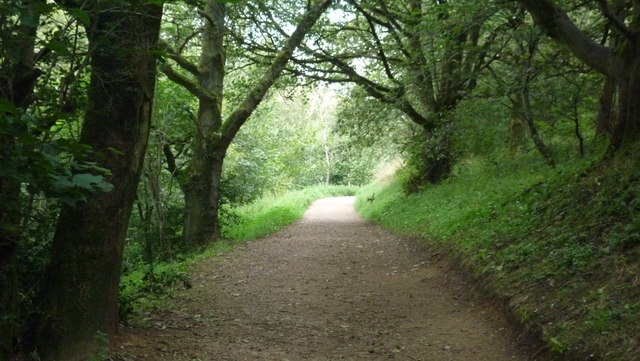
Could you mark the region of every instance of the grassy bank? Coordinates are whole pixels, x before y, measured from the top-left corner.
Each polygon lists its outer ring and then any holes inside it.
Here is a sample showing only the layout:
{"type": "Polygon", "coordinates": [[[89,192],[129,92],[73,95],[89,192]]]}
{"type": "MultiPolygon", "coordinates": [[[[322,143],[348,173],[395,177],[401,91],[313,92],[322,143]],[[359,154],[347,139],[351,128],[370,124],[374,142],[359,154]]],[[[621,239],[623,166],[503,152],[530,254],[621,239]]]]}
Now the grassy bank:
{"type": "Polygon", "coordinates": [[[253,203],[233,208],[227,214],[227,220],[223,232],[225,238],[237,240],[252,240],[272,233],[300,219],[306,210],[313,201],[325,197],[355,195],[359,188],[352,186],[330,186],[323,185],[306,188],[302,190],[289,192],[279,196],[266,196],[253,203]]]}
{"type": "Polygon", "coordinates": [[[606,165],[589,165],[588,161],[554,169],[536,167],[535,163],[521,159],[511,164],[477,161],[468,161],[454,177],[440,185],[428,187],[418,194],[403,194],[400,176],[385,182],[374,183],[360,190],[357,206],[362,215],[399,232],[425,237],[436,246],[451,253],[458,259],[495,294],[508,301],[509,306],[526,325],[540,331],[550,348],[571,358],[616,361],[640,359],[640,209],[640,168],[638,162],[625,159],[612,160],[606,165]],[[374,202],[366,201],[374,194],[374,202]]]}
{"type": "Polygon", "coordinates": [[[234,207],[228,207],[223,210],[221,218],[222,223],[222,230],[225,240],[216,242],[201,252],[186,254],[182,254],[168,262],[157,262],[152,265],[141,263],[128,265],[121,281],[121,289],[119,299],[119,308],[121,319],[125,321],[150,301],[154,302],[159,299],[167,297],[174,287],[189,286],[188,268],[192,263],[204,258],[222,254],[233,248],[238,242],[255,239],[272,233],[300,219],[310,204],[317,199],[334,196],[354,195],[359,187],[347,186],[331,186],[321,185],[290,192],[277,196],[266,196],[250,204],[234,207]]]}

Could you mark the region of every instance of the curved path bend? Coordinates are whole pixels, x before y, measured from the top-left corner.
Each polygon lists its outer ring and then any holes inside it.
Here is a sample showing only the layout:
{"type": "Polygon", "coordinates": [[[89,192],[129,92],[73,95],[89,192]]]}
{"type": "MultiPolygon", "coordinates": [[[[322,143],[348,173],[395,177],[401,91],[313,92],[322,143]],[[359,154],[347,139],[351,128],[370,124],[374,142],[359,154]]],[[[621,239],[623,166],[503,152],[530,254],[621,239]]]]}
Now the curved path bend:
{"type": "Polygon", "coordinates": [[[480,361],[533,360],[518,343],[518,338],[497,308],[473,295],[471,283],[461,279],[435,254],[416,241],[401,238],[359,217],[353,208],[354,197],[337,197],[315,201],[302,220],[268,237],[238,247],[227,254],[201,262],[193,271],[193,288],[178,293],[166,310],[158,310],[147,315],[146,327],[125,329],[113,360],[234,360],[292,360],[411,360],[438,361],[459,360],[480,361]]]}

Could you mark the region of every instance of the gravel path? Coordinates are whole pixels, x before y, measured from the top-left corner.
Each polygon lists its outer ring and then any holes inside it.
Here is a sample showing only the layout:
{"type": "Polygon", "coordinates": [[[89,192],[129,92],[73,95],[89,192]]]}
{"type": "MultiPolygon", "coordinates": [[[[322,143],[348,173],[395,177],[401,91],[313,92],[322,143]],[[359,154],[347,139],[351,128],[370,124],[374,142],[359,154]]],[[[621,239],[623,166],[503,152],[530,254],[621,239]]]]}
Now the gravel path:
{"type": "Polygon", "coordinates": [[[517,343],[514,332],[495,307],[473,295],[471,284],[457,276],[437,254],[433,254],[417,241],[400,238],[359,217],[353,208],[353,196],[322,199],[313,204],[302,220],[269,237],[240,246],[224,256],[211,258],[197,265],[193,271],[193,288],[178,293],[167,309],[149,314],[148,328],[128,328],[117,343],[118,360],[431,360],[436,361],[459,360],[480,361],[531,360],[517,343]]]}

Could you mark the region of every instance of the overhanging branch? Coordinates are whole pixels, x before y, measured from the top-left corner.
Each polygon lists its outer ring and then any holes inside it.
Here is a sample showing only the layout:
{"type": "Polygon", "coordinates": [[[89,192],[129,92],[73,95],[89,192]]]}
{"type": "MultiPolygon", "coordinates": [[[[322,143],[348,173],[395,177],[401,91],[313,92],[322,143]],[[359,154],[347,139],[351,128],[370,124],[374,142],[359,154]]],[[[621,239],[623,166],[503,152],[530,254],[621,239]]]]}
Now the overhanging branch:
{"type": "Polygon", "coordinates": [[[617,15],[612,12],[607,1],[605,0],[596,0],[600,6],[601,11],[603,14],[612,25],[619,30],[622,35],[630,41],[634,42],[637,38],[635,34],[631,31],[617,15]]]}
{"type": "Polygon", "coordinates": [[[160,66],[160,70],[172,81],[182,86],[188,91],[199,99],[207,99],[214,102],[216,98],[214,94],[204,89],[194,82],[183,75],[175,71],[171,66],[165,64],[160,66]]]}
{"type": "Polygon", "coordinates": [[[177,63],[180,67],[197,77],[201,75],[200,71],[196,65],[190,62],[190,61],[183,57],[164,40],[160,39],[158,43],[161,49],[165,51],[168,57],[177,63]]]}

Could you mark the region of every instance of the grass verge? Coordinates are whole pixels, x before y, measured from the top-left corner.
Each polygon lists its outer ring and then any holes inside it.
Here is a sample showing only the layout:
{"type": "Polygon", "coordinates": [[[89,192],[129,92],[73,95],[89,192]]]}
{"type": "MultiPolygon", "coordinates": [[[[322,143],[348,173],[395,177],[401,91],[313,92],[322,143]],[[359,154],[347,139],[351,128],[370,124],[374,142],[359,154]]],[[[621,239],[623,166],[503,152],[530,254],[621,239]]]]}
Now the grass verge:
{"type": "Polygon", "coordinates": [[[272,233],[300,219],[310,204],[317,199],[333,196],[354,195],[359,187],[347,186],[331,186],[321,185],[290,192],[277,196],[270,196],[264,197],[251,204],[225,209],[222,219],[223,223],[222,230],[226,240],[215,242],[202,252],[179,255],[176,259],[164,262],[158,262],[151,265],[144,263],[130,265],[122,277],[119,298],[119,311],[121,320],[126,322],[141,309],[145,309],[163,299],[169,297],[174,289],[180,287],[190,287],[188,272],[189,266],[202,259],[225,253],[234,247],[240,241],[252,240],[272,233]]]}
{"type": "Polygon", "coordinates": [[[399,177],[388,182],[369,185],[360,191],[356,206],[362,215],[396,231],[427,238],[435,245],[453,254],[497,296],[507,301],[509,306],[522,322],[540,333],[550,348],[570,359],[619,361],[640,360],[640,186],[640,163],[628,156],[592,165],[585,161],[556,170],[532,167],[530,161],[498,166],[490,162],[470,161],[450,180],[440,185],[429,187],[416,194],[404,194],[399,177]],[[374,202],[366,201],[374,194],[374,202]]]}
{"type": "Polygon", "coordinates": [[[321,185],[290,192],[280,196],[270,196],[264,197],[253,203],[237,207],[228,212],[226,224],[223,228],[223,233],[226,238],[237,240],[252,240],[272,233],[300,219],[308,207],[313,201],[325,197],[355,195],[359,187],[349,186],[333,186],[321,185]]]}

